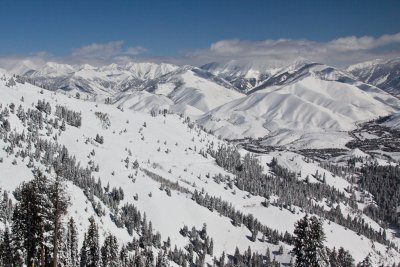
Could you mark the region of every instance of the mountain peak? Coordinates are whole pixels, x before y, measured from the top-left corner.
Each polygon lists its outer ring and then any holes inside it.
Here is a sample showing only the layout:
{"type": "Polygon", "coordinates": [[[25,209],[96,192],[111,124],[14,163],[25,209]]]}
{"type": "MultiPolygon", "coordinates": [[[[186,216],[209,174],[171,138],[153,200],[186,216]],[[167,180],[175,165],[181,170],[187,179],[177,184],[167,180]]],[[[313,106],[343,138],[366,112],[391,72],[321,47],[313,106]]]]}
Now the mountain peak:
{"type": "Polygon", "coordinates": [[[394,95],[400,96],[400,57],[395,58],[387,60],[378,59],[370,61],[363,62],[356,64],[347,67],[347,71],[363,82],[371,84],[380,88],[394,95]]]}
{"type": "Polygon", "coordinates": [[[84,64],[79,66],[79,70],[95,70],[98,68],[89,64],[84,64]]]}

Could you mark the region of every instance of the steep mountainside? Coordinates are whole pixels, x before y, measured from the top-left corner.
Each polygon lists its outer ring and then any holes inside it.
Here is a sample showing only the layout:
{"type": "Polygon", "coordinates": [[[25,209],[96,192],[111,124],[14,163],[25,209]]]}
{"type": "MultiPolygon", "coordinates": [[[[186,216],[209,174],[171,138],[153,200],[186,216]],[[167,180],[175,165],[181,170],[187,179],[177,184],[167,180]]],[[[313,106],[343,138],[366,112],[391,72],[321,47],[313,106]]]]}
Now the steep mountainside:
{"type": "Polygon", "coordinates": [[[52,90],[59,90],[68,91],[74,93],[78,92],[93,97],[112,96],[116,93],[132,88],[138,89],[145,82],[163,75],[176,69],[177,66],[169,64],[142,63],[114,64],[98,67],[87,65],[74,65],[62,64],[49,62],[44,65],[36,69],[27,70],[21,67],[18,74],[28,78],[30,82],[52,90]]]}
{"type": "Polygon", "coordinates": [[[223,64],[214,62],[206,64],[200,67],[200,68],[210,72],[215,75],[223,78],[228,81],[234,86],[241,91],[247,92],[258,85],[263,81],[269,78],[275,73],[282,68],[276,67],[272,67],[264,62],[257,62],[253,61],[249,62],[243,61],[233,60],[223,64]]]}
{"type": "Polygon", "coordinates": [[[144,85],[144,89],[149,92],[160,95],[164,95],[168,97],[177,105],[182,106],[183,111],[187,111],[188,115],[199,115],[228,102],[246,96],[239,92],[227,81],[210,73],[198,68],[189,66],[184,66],[174,71],[153,80],[144,85]],[[190,110],[189,110],[185,107],[190,107],[190,110]]]}
{"type": "Polygon", "coordinates": [[[383,60],[377,60],[365,62],[349,66],[346,70],[362,81],[366,83],[374,85],[394,95],[399,96],[400,94],[400,58],[396,58],[394,59],[385,61],[383,60]]]}
{"type": "MultiPolygon", "coordinates": [[[[265,89],[258,88],[246,97],[228,103],[208,112],[198,122],[215,133],[226,138],[261,137],[281,131],[285,129],[304,132],[348,131],[355,128],[355,122],[368,120],[391,113],[400,107],[400,103],[397,99],[378,89],[370,88],[363,90],[354,85],[335,81],[329,81],[313,76],[309,76],[284,86],[272,86],[265,89]],[[391,106],[386,104],[390,102],[391,106]]],[[[291,138],[287,138],[289,143],[291,138]]]]}

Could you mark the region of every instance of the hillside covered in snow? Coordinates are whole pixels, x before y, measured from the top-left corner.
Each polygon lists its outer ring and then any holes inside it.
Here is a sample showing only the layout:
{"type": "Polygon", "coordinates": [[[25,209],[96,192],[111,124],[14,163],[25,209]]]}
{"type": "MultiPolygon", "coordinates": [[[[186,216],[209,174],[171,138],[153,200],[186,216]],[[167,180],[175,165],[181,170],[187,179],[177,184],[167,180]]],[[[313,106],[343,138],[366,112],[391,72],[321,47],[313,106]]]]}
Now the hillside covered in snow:
{"type": "MultiPolygon", "coordinates": [[[[295,224],[307,214],[316,216],[326,237],[322,245],[327,256],[339,251],[359,262],[368,257],[377,265],[398,263],[400,241],[391,212],[395,204],[396,191],[383,191],[396,188],[385,183],[396,183],[392,175],[378,188],[375,180],[385,171],[396,176],[400,171],[393,158],[371,156],[359,150],[344,147],[357,123],[388,115],[396,111],[397,99],[374,87],[329,80],[310,75],[287,84],[264,88],[247,95],[242,93],[225,79],[198,68],[182,67],[166,73],[162,70],[149,73],[151,80],[144,83],[141,90],[120,90],[111,101],[95,101],[77,96],[75,91],[42,89],[10,74],[0,75],[0,185],[3,195],[1,209],[1,230],[10,232],[14,240],[28,240],[28,231],[16,236],[17,228],[29,226],[29,217],[23,212],[25,203],[32,203],[32,212],[46,204],[49,212],[43,220],[43,228],[35,227],[31,229],[39,238],[30,251],[22,242],[10,241],[13,246],[19,246],[22,254],[14,255],[17,260],[51,251],[54,245],[54,222],[58,222],[60,250],[68,252],[59,258],[68,266],[78,266],[77,262],[94,258],[92,250],[98,251],[104,261],[117,260],[120,267],[132,264],[167,264],[184,266],[205,264],[223,266],[237,261],[249,266],[251,261],[263,261],[272,266],[289,265],[293,260],[292,250],[295,245],[295,224]],[[269,139],[262,139],[260,147],[270,147],[268,151],[251,152],[244,146],[222,140],[219,135],[233,139],[271,135],[269,139]],[[311,146],[330,148],[329,144],[337,142],[339,135],[342,139],[338,150],[312,150],[311,146]],[[29,192],[40,194],[39,202],[25,202],[25,196],[29,192]],[[51,189],[58,187],[68,200],[64,202],[51,189]],[[394,201],[389,203],[381,198],[383,193],[394,201]],[[66,203],[64,211],[53,203],[66,203]],[[284,150],[281,145],[291,143],[284,150]],[[376,173],[369,177],[362,173],[376,173]],[[369,169],[372,164],[379,164],[373,169],[369,169]]],[[[81,72],[60,66],[62,74],[71,70],[73,78],[81,72]]],[[[84,72],[95,71],[86,66],[84,72]]]]}
{"type": "Polygon", "coordinates": [[[358,79],[366,83],[374,85],[394,95],[399,96],[400,92],[400,58],[396,58],[389,60],[376,60],[364,62],[352,65],[347,67],[347,71],[354,75],[358,79]]]}

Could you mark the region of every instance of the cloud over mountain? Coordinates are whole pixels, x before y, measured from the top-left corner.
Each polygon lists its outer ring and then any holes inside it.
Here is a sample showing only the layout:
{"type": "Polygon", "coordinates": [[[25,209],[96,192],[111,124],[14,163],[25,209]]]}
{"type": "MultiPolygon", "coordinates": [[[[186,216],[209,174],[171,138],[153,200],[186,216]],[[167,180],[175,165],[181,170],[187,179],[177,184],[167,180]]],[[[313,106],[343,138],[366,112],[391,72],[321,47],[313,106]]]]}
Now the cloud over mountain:
{"type": "Polygon", "coordinates": [[[188,61],[203,62],[217,61],[222,62],[234,59],[239,60],[258,60],[270,62],[273,65],[287,64],[295,59],[300,57],[309,59],[313,61],[327,63],[331,65],[340,66],[376,58],[388,58],[400,56],[400,33],[389,34],[378,37],[366,36],[359,37],[353,36],[344,37],[325,42],[320,42],[303,39],[279,39],[275,40],[269,39],[258,41],[253,41],[237,39],[221,40],[211,44],[208,48],[195,50],[188,52],[185,56],[188,61]]]}
{"type": "Polygon", "coordinates": [[[320,62],[339,67],[377,58],[388,59],[400,56],[400,33],[386,34],[378,37],[368,36],[347,36],[323,42],[304,39],[268,39],[257,41],[234,39],[221,40],[211,44],[205,48],[190,50],[174,55],[156,56],[151,55],[151,51],[142,46],[128,46],[123,40],[89,44],[74,49],[68,54],[63,56],[53,55],[47,52],[38,52],[27,55],[9,56],[0,57],[0,67],[6,67],[14,61],[29,60],[38,64],[47,61],[55,61],[61,63],[77,64],[88,63],[94,65],[101,65],[133,61],[167,62],[177,64],[189,64],[198,66],[211,62],[226,62],[231,60],[268,62],[271,66],[281,66],[289,63],[298,58],[306,58],[316,62],[320,62]]]}

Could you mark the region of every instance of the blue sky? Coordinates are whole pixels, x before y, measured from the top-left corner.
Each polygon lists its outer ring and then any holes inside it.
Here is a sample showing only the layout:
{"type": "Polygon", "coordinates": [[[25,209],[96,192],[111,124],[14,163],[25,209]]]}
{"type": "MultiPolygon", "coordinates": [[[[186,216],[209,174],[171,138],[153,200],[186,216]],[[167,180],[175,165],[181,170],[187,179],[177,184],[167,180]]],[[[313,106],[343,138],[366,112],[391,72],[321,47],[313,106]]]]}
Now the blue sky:
{"type": "MultiPolygon", "coordinates": [[[[350,1],[294,1],[255,1],[251,0],[243,1],[202,0],[184,1],[179,0],[159,1],[104,1],[42,0],[32,1],[6,0],[1,2],[0,15],[0,31],[3,37],[0,46],[0,56],[29,55],[44,51],[48,57],[68,58],[72,55],[79,56],[84,52],[101,51],[101,45],[107,45],[112,57],[183,58],[198,57],[202,53],[211,58],[219,56],[208,53],[212,46],[224,40],[235,40],[252,45],[268,40],[278,40],[283,38],[291,40],[305,40],[322,44],[340,38],[352,36],[358,37],[367,36],[377,39],[383,35],[393,35],[400,32],[400,1],[380,1],[374,0],[350,1]]],[[[385,44],[391,51],[398,50],[398,42],[385,44]]],[[[374,47],[378,51],[383,49],[374,47]]]]}

